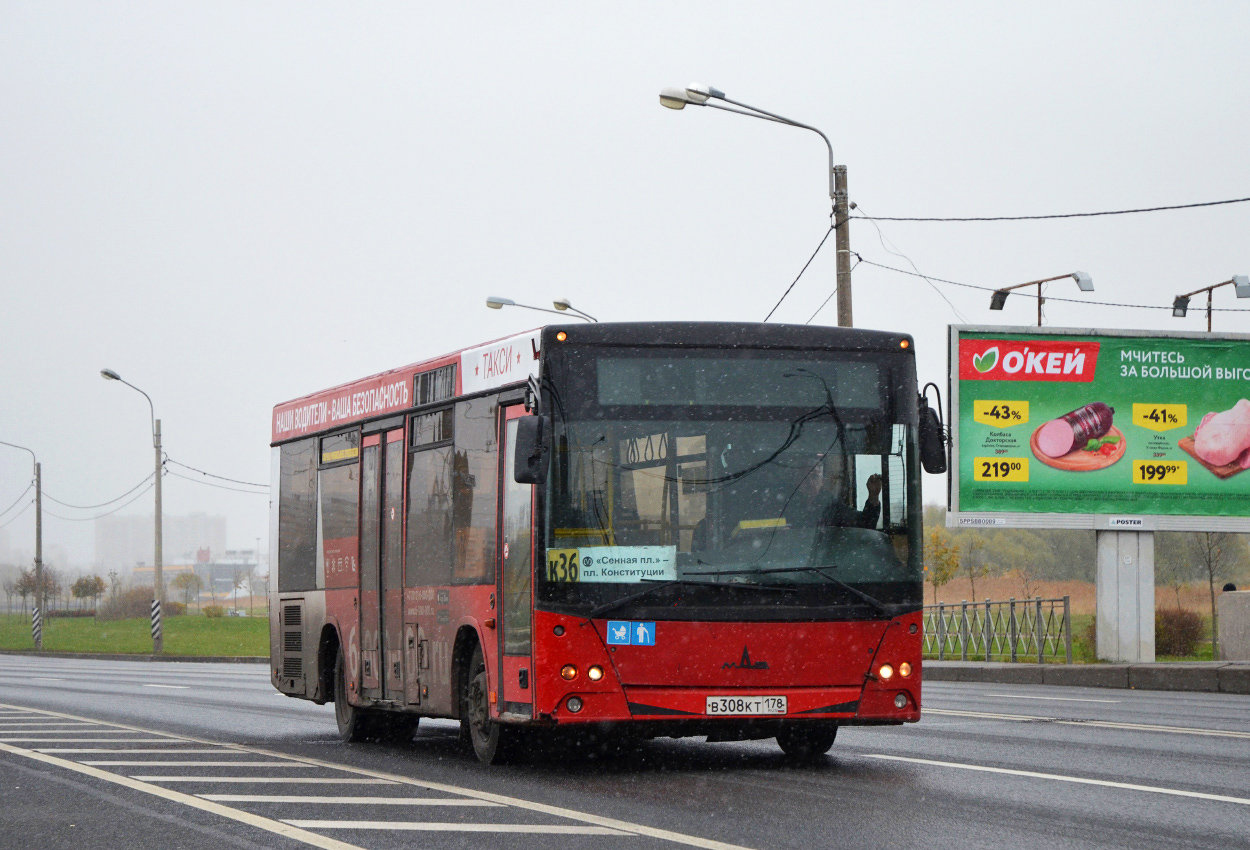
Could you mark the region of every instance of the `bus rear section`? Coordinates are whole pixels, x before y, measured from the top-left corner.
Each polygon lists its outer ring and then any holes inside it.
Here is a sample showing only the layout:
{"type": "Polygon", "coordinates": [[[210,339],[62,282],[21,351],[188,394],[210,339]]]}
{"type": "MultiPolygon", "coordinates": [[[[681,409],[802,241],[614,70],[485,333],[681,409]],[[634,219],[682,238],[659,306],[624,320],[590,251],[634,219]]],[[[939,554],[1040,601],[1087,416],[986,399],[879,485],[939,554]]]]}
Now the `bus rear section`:
{"type": "MultiPolygon", "coordinates": [[[[920,719],[921,538],[915,371],[910,340],[898,334],[782,326],[659,323],[552,327],[400,370],[276,408],[274,550],[279,554],[271,617],[274,685],[289,695],[334,703],[344,738],[410,735],[419,716],[456,717],[481,761],[502,760],[539,734],[572,730],[611,736],[705,735],[710,741],[773,737],[795,756],[826,752],[841,725],[907,723],[920,719]],[[355,421],[329,423],[314,405],[354,396],[368,383],[406,388],[355,421]],[[305,428],[279,434],[294,412],[305,428]]],[[[347,416],[364,407],[338,402],[347,416]]]]}

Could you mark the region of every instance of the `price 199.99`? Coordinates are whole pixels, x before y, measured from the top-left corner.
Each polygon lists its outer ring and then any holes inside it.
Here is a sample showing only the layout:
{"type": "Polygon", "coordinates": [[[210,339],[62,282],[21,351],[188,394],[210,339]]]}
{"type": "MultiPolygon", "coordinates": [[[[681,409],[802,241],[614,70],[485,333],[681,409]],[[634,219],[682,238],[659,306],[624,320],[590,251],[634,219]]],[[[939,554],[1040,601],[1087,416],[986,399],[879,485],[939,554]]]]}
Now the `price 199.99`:
{"type": "Polygon", "coordinates": [[[1134,460],[1132,468],[1132,480],[1134,484],[1161,485],[1185,485],[1187,481],[1187,461],[1160,461],[1134,460]]]}
{"type": "Polygon", "coordinates": [[[1027,482],[1029,478],[1029,462],[1027,458],[977,457],[974,461],[973,477],[976,482],[1006,483],[1027,482]]]}

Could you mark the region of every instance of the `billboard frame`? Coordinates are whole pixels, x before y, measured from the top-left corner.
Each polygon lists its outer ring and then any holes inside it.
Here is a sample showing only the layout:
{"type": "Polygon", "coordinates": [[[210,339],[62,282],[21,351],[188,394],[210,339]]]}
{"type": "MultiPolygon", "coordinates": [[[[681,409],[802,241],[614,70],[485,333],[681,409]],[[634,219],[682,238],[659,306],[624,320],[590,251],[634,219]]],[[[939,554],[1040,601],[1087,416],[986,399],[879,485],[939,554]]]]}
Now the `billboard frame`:
{"type": "Polygon", "coordinates": [[[1107,337],[1250,341],[1250,334],[1118,329],[1039,327],[1015,325],[948,325],[948,345],[947,424],[950,436],[950,453],[948,473],[946,526],[950,528],[1001,528],[1138,531],[1250,532],[1250,515],[1245,517],[1144,514],[1056,513],[961,511],[959,507],[960,431],[959,413],[958,344],[961,333],[977,333],[1043,336],[1100,336],[1107,337]]]}

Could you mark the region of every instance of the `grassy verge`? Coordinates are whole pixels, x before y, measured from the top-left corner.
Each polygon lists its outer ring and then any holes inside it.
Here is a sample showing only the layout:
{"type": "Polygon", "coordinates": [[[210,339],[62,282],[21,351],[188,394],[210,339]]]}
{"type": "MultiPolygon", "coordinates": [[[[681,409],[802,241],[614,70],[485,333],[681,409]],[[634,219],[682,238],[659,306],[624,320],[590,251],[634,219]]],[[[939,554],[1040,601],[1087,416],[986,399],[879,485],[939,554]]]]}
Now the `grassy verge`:
{"type": "MultiPolygon", "coordinates": [[[[163,619],[165,653],[169,655],[236,656],[267,656],[269,652],[269,625],[266,617],[217,618],[189,615],[163,619]]],[[[150,623],[146,618],[103,622],[90,619],[53,618],[44,622],[44,649],[50,651],[149,654],[152,650],[150,623]]],[[[29,619],[19,614],[0,615],[0,649],[33,649],[29,619]]]]}

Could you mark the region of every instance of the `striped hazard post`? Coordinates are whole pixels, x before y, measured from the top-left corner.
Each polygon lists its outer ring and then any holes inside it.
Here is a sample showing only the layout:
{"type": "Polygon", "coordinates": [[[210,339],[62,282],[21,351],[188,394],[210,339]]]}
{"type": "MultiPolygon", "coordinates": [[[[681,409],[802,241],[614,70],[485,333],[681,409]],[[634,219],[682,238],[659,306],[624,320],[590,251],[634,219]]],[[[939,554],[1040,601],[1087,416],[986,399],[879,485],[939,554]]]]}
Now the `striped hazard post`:
{"type": "Polygon", "coordinates": [[[32,637],[36,648],[42,648],[42,617],[40,608],[34,607],[32,610],[32,637]]]}
{"type": "Polygon", "coordinates": [[[151,633],[153,641],[159,644],[162,634],[160,601],[157,599],[153,599],[151,605],[151,633]]]}

